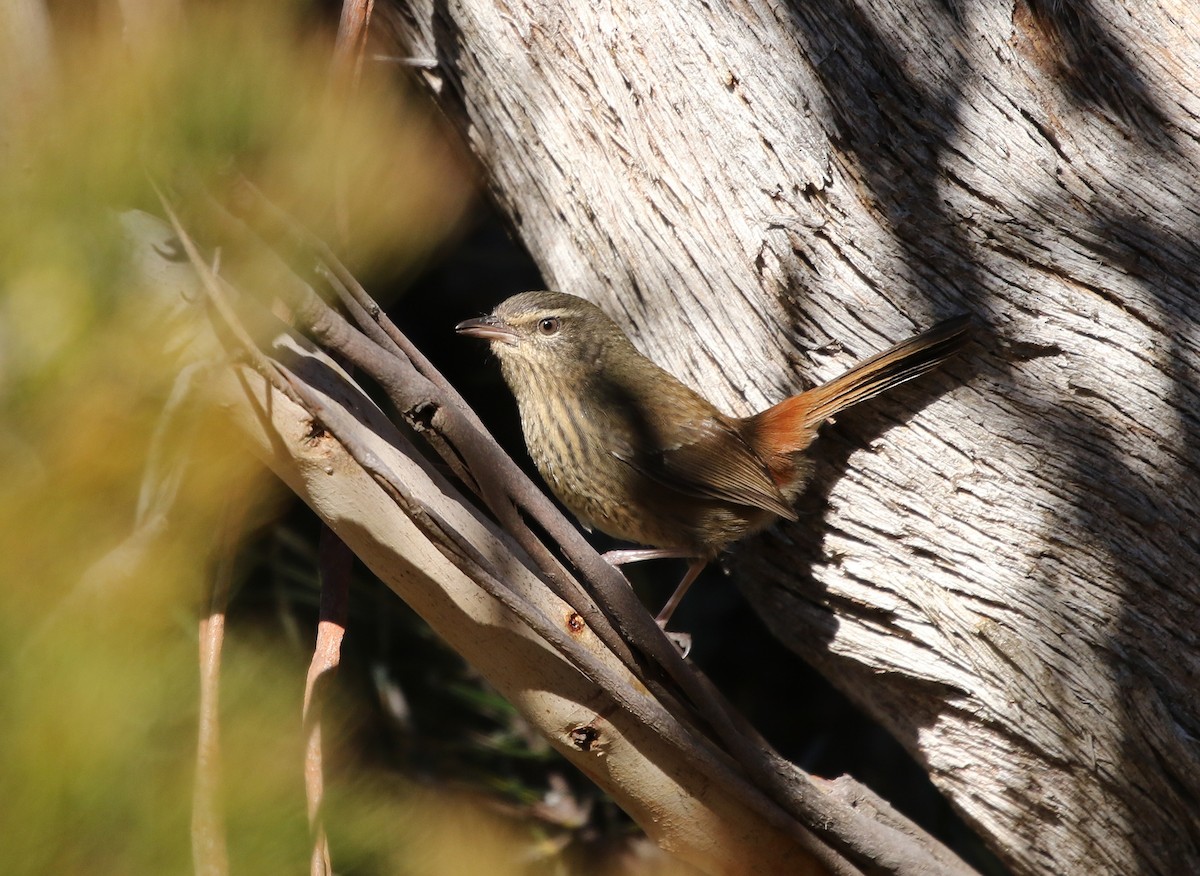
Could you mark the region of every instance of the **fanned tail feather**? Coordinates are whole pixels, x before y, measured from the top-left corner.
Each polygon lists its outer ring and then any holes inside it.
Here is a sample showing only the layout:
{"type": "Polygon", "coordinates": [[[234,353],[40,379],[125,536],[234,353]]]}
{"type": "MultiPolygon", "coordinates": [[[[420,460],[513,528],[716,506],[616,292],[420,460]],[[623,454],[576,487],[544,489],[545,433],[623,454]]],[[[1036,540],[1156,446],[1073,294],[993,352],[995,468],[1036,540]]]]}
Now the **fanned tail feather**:
{"type": "Polygon", "coordinates": [[[751,426],[761,449],[770,448],[770,455],[796,452],[805,449],[812,442],[820,425],[843,410],[878,395],[931,370],[955,354],[965,342],[971,323],[970,315],[963,315],[945,321],[863,361],[838,378],[785,400],[751,418],[751,426]]]}

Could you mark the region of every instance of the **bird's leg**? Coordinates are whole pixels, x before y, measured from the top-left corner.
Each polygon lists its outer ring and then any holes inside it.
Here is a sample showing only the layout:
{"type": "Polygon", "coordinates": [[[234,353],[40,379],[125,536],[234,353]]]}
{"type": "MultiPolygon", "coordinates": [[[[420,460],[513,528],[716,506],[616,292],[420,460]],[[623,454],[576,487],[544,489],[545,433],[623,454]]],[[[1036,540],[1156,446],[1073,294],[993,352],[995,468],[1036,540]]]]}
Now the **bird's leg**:
{"type": "Polygon", "coordinates": [[[676,608],[690,587],[708,563],[708,559],[702,557],[696,558],[694,557],[679,585],[656,618],[656,622],[661,628],[665,628],[676,608]]]}
{"type": "MultiPolygon", "coordinates": [[[[656,559],[687,559],[691,561],[683,579],[656,618],[656,622],[664,631],[670,618],[687,591],[708,562],[707,558],[696,556],[694,551],[684,549],[662,548],[644,548],[609,551],[602,555],[603,559],[612,565],[617,566],[634,562],[656,559]]],[[[685,658],[690,647],[690,636],[686,636],[679,644],[685,658]]]]}
{"type": "Polygon", "coordinates": [[[695,558],[695,550],[664,548],[644,548],[640,549],[629,549],[608,551],[602,555],[603,559],[611,565],[618,566],[634,562],[656,559],[695,558]]]}

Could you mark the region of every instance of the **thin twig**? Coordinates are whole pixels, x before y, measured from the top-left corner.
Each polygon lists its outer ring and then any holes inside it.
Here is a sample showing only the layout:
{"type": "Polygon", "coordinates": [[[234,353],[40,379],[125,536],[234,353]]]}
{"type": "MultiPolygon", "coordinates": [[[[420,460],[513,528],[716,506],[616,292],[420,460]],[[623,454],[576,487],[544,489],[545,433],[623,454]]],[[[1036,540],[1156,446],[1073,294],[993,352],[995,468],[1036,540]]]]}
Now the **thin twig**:
{"type": "Polygon", "coordinates": [[[228,853],[218,799],[220,782],[219,705],[220,669],[226,614],[233,573],[236,537],[241,533],[242,506],[230,502],[226,510],[217,568],[212,583],[208,613],[199,621],[199,695],[196,772],[193,794],[192,831],[193,860],[196,876],[227,876],[229,869],[228,853]]]}
{"type": "Polygon", "coordinates": [[[287,397],[298,404],[299,400],[293,395],[290,385],[278,375],[274,364],[258,347],[250,337],[228,301],[223,283],[213,272],[201,257],[196,244],[184,228],[162,192],[155,186],[156,193],[172,227],[182,244],[207,293],[208,300],[220,317],[220,325],[226,331],[217,333],[229,349],[230,345],[247,358],[251,365],[287,397]],[[225,333],[230,334],[235,343],[231,344],[225,339],[225,333]]]}
{"type": "Polygon", "coordinates": [[[326,524],[321,531],[319,550],[321,574],[320,614],[315,645],[306,679],[302,717],[306,735],[305,778],[308,817],[313,846],[310,862],[310,876],[332,876],[330,850],[322,816],[324,789],[322,716],[327,686],[340,663],[340,650],[346,627],[353,554],[326,524]]]}
{"type": "Polygon", "coordinates": [[[349,77],[352,87],[356,87],[361,73],[370,21],[374,5],[374,0],[344,0],[342,7],[333,59],[334,63],[335,79],[349,77]]]}

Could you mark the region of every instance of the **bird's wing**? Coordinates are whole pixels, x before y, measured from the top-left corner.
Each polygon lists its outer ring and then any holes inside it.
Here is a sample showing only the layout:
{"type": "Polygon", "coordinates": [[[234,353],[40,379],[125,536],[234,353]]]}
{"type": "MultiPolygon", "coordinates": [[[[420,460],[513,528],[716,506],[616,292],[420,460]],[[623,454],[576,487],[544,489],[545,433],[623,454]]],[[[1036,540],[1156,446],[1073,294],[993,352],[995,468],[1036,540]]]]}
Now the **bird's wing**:
{"type": "Polygon", "coordinates": [[[763,509],[792,520],[798,518],[785,500],[763,462],[731,427],[715,417],[704,417],[685,424],[672,434],[672,443],[651,452],[635,452],[630,445],[619,441],[611,451],[614,456],[648,478],[684,494],[763,509]]]}

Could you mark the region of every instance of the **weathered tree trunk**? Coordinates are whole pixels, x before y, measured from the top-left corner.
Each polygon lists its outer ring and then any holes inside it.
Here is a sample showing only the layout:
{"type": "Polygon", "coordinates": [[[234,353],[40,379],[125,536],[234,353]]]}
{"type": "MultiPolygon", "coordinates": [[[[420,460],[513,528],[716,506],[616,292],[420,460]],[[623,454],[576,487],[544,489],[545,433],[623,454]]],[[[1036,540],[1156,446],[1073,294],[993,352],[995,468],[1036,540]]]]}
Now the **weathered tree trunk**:
{"type": "Polygon", "coordinates": [[[497,196],[552,286],[594,298],[629,329],[642,350],[735,414],[757,409],[954,311],[977,313],[979,342],[962,361],[826,429],[819,480],[800,523],[777,527],[731,560],[737,580],[778,635],[862,703],[927,766],[935,781],[1016,873],[1183,873],[1200,871],[1200,659],[1197,376],[1200,195],[1200,16],[1192,3],[1038,3],[765,3],[485,2],[412,0],[403,17],[413,56],[435,62],[425,73],[488,170],[497,196]]]}

